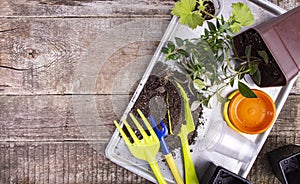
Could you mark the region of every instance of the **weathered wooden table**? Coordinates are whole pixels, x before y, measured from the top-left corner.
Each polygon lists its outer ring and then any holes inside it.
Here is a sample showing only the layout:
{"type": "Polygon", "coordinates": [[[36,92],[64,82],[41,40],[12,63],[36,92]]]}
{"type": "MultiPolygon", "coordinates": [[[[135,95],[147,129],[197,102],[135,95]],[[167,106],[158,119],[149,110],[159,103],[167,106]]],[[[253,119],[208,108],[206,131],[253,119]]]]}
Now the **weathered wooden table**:
{"type": "MultiPolygon", "coordinates": [[[[171,18],[170,10],[175,1],[170,0],[118,0],[112,1],[76,0],[72,1],[62,0],[1,0],[0,5],[0,73],[0,183],[147,183],[146,180],[108,161],[104,155],[104,149],[105,143],[113,131],[112,121],[118,118],[123,111],[129,98],[128,85],[141,76],[156,48],[171,18]],[[91,114],[89,109],[85,109],[85,103],[94,103],[97,114],[91,114]],[[87,121],[84,125],[77,121],[87,121]],[[78,88],[78,86],[89,86],[86,88],[78,88]]],[[[288,144],[295,144],[300,145],[300,83],[298,79],[272,131],[248,177],[254,183],[280,183],[273,174],[266,158],[265,153],[280,146],[288,144]]],[[[273,0],[272,2],[288,10],[299,5],[297,0],[273,0]]]]}

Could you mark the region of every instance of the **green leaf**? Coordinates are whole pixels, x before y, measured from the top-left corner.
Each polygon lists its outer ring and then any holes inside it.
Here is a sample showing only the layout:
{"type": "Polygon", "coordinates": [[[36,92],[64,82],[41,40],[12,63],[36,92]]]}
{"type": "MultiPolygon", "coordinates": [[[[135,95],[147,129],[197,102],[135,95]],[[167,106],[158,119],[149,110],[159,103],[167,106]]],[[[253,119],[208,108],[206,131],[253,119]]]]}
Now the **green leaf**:
{"type": "Polygon", "coordinates": [[[226,28],[225,31],[227,35],[226,37],[229,39],[231,39],[234,35],[233,31],[226,28]]]}
{"type": "Polygon", "coordinates": [[[209,32],[207,28],[204,29],[205,36],[208,36],[209,34],[209,32]]]}
{"type": "Polygon", "coordinates": [[[199,90],[203,90],[201,89],[205,88],[205,85],[203,81],[199,79],[195,79],[194,81],[193,79],[193,84],[195,89],[199,90]]]}
{"type": "Polygon", "coordinates": [[[252,78],[258,85],[261,84],[261,74],[260,70],[257,70],[252,76],[252,78]]]}
{"type": "Polygon", "coordinates": [[[172,55],[168,55],[167,58],[172,60],[176,60],[180,57],[176,54],[170,54],[172,55]]]}
{"type": "Polygon", "coordinates": [[[223,52],[222,51],[219,57],[218,55],[217,61],[221,61],[220,62],[224,61],[225,57],[223,52]]]}
{"type": "Polygon", "coordinates": [[[244,78],[245,74],[246,73],[240,73],[242,74],[238,74],[238,79],[240,80],[244,78]]]}
{"type": "Polygon", "coordinates": [[[269,62],[268,56],[266,52],[262,50],[263,51],[257,51],[259,56],[261,56],[266,64],[270,63],[269,62]]]}
{"type": "Polygon", "coordinates": [[[208,21],[207,23],[210,30],[211,31],[216,31],[216,27],[213,23],[208,21]]]}
{"type": "Polygon", "coordinates": [[[230,28],[234,34],[235,33],[239,32],[242,26],[249,26],[253,24],[254,22],[254,16],[248,6],[240,2],[236,3],[233,3],[232,6],[232,14],[229,19],[229,22],[233,21],[232,26],[231,24],[230,28]]]}
{"type": "Polygon", "coordinates": [[[254,72],[255,74],[258,69],[258,64],[256,63],[250,63],[249,67],[250,71],[251,72],[249,72],[251,76],[252,74],[253,76],[254,72]]]}
{"type": "Polygon", "coordinates": [[[219,19],[216,19],[216,25],[217,29],[220,29],[221,25],[219,19]]]}
{"type": "Polygon", "coordinates": [[[224,24],[225,23],[225,19],[223,15],[221,15],[221,23],[224,24]]]}
{"type": "Polygon", "coordinates": [[[231,78],[230,81],[230,86],[233,87],[234,86],[234,82],[235,82],[234,78],[231,78]]]}
{"type": "Polygon", "coordinates": [[[245,84],[239,81],[238,83],[238,87],[239,91],[244,97],[249,98],[257,98],[257,97],[253,91],[245,84]]]}
{"type": "Polygon", "coordinates": [[[232,33],[236,33],[240,31],[241,29],[241,27],[239,23],[232,23],[234,24],[230,25],[230,30],[231,28],[232,33]]]}
{"type": "Polygon", "coordinates": [[[211,1],[209,0],[197,0],[197,3],[198,7],[197,7],[199,11],[204,11],[206,7],[204,3],[206,1],[211,1]]]}
{"type": "Polygon", "coordinates": [[[245,55],[248,61],[250,61],[251,53],[251,45],[247,45],[245,49],[245,55]]]}
{"type": "Polygon", "coordinates": [[[198,25],[201,26],[202,26],[204,21],[205,21],[201,14],[202,13],[200,13],[196,11],[194,13],[194,11],[196,4],[196,0],[182,0],[180,1],[175,3],[175,4],[171,12],[172,14],[177,16],[180,18],[180,22],[184,25],[188,25],[190,28],[195,29],[198,25]]]}
{"type": "Polygon", "coordinates": [[[169,53],[169,49],[167,47],[163,47],[161,51],[163,52],[161,53],[168,54],[169,53]]]}
{"type": "Polygon", "coordinates": [[[186,51],[182,49],[179,49],[177,52],[185,56],[185,57],[189,57],[189,53],[186,51]]]}
{"type": "Polygon", "coordinates": [[[188,25],[190,28],[194,29],[198,26],[202,26],[204,21],[205,21],[205,20],[199,12],[193,12],[190,14],[185,16],[181,16],[180,18],[180,22],[184,25],[188,25]]]}
{"type": "Polygon", "coordinates": [[[202,102],[204,106],[208,107],[209,106],[209,102],[211,97],[209,95],[209,98],[208,96],[206,100],[205,98],[202,102]]]}
{"type": "MultiPolygon", "coordinates": [[[[195,72],[195,70],[192,76],[192,79],[195,80],[197,76],[198,72],[195,72]]],[[[196,88],[196,87],[195,86],[195,88],[196,88]]]]}
{"type": "Polygon", "coordinates": [[[179,47],[183,46],[184,41],[180,38],[179,37],[175,37],[175,41],[177,46],[179,47]]]}
{"type": "Polygon", "coordinates": [[[167,44],[167,46],[169,50],[169,51],[173,52],[175,49],[175,44],[173,42],[169,41],[167,44]]]}
{"type": "Polygon", "coordinates": [[[198,100],[197,100],[193,102],[192,101],[191,107],[191,111],[195,111],[201,104],[202,103],[198,100]]]}
{"type": "Polygon", "coordinates": [[[185,16],[191,13],[195,8],[196,4],[196,0],[182,0],[180,1],[175,3],[175,4],[171,12],[174,15],[179,16],[177,17],[185,16]]]}
{"type": "Polygon", "coordinates": [[[226,103],[228,99],[221,96],[220,93],[215,94],[217,95],[217,97],[218,101],[222,103],[226,103]]]}

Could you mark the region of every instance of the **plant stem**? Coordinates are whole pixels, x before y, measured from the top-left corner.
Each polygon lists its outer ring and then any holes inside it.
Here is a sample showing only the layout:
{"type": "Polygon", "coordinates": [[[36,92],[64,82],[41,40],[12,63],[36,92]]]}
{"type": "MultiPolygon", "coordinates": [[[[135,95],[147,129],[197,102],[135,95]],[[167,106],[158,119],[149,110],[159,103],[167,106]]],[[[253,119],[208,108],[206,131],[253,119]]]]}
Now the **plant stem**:
{"type": "Polygon", "coordinates": [[[198,12],[201,13],[202,12],[209,16],[213,18],[215,18],[220,20],[220,18],[219,18],[214,15],[213,15],[210,13],[204,10],[198,12]]]}

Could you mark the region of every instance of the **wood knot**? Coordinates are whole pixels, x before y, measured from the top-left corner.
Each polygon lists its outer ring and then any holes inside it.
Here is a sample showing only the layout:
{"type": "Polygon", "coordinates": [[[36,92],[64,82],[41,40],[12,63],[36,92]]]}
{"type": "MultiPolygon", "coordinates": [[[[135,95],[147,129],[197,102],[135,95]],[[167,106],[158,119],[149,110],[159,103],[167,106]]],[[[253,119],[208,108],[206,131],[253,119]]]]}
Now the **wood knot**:
{"type": "Polygon", "coordinates": [[[34,49],[29,49],[31,48],[25,50],[26,54],[25,53],[26,57],[26,58],[30,59],[34,59],[38,57],[38,51],[34,49]]]}
{"type": "Polygon", "coordinates": [[[14,64],[19,65],[15,68],[38,68],[43,67],[47,68],[52,64],[57,61],[61,61],[66,58],[70,58],[68,50],[65,43],[57,41],[58,42],[51,42],[48,40],[44,38],[40,37],[31,37],[33,38],[24,39],[18,42],[14,42],[12,48],[12,59],[14,64]]]}

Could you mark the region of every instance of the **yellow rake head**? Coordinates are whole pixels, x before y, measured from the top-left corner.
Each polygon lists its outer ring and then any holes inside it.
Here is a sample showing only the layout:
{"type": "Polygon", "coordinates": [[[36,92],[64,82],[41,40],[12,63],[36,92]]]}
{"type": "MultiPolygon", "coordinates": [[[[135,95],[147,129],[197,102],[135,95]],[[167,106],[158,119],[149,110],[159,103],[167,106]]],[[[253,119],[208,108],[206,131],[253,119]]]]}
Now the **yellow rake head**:
{"type": "Polygon", "coordinates": [[[139,115],[142,119],[148,130],[150,134],[149,136],[138,121],[133,114],[129,114],[136,127],[139,131],[141,134],[143,138],[139,139],[131,127],[125,119],[121,119],[121,121],[126,127],[129,133],[133,140],[132,144],[119,124],[115,121],[114,122],[115,125],[119,131],[125,142],[132,155],[136,157],[137,158],[151,162],[155,161],[156,159],[155,157],[159,150],[160,144],[159,140],[150,124],[149,123],[147,119],[139,109],[137,111],[139,115]]]}

